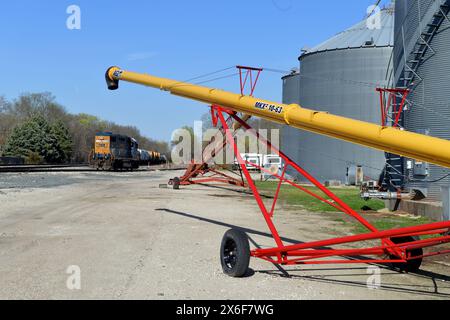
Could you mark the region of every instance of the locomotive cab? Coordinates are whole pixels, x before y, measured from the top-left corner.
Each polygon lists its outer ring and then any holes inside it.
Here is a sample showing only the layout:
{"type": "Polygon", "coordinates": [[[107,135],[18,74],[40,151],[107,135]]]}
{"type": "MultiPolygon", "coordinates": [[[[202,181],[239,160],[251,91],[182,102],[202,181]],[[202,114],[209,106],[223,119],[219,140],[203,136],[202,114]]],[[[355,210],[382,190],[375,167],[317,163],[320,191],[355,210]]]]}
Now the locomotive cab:
{"type": "Polygon", "coordinates": [[[110,132],[100,132],[96,134],[94,148],[92,155],[89,160],[90,165],[96,169],[111,170],[120,170],[125,169],[130,170],[139,168],[139,163],[138,144],[136,140],[130,137],[124,135],[114,134],[110,132]]]}

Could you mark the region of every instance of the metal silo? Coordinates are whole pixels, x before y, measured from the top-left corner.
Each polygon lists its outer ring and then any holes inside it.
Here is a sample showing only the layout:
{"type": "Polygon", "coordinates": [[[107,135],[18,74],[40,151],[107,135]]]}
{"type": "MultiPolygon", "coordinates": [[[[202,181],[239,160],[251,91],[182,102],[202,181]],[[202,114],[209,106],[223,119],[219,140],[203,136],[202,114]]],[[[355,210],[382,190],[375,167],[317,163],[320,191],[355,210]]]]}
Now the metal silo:
{"type": "MultiPolygon", "coordinates": [[[[403,125],[406,130],[428,134],[439,138],[450,139],[450,90],[448,86],[450,79],[450,0],[396,0],[394,61],[395,79],[398,87],[408,88],[411,92],[408,98],[410,104],[404,114],[403,125]]],[[[404,182],[407,189],[420,191],[430,199],[440,199],[441,187],[450,185],[449,170],[436,166],[408,159],[404,159],[404,182]]]]}
{"type": "MultiPolygon", "coordinates": [[[[300,84],[300,75],[298,71],[293,69],[289,75],[282,77],[282,89],[283,103],[288,104],[299,104],[300,84]]],[[[290,158],[297,159],[300,155],[300,149],[290,148],[290,147],[297,137],[298,133],[298,129],[293,128],[288,126],[283,126],[281,133],[281,150],[288,154],[290,158]]]]}
{"type": "MultiPolygon", "coordinates": [[[[379,28],[373,28],[371,24],[364,20],[312,49],[304,50],[300,57],[299,92],[299,104],[304,107],[318,110],[327,111],[334,114],[379,124],[381,118],[379,100],[376,90],[377,87],[387,85],[393,47],[394,21],[393,8],[383,10],[379,13],[380,21],[379,28]]],[[[365,176],[377,180],[385,163],[384,153],[349,143],[307,132],[283,128],[282,137],[282,145],[287,154],[321,181],[332,180],[346,181],[348,168],[362,166],[365,176]]]]}
{"type": "Polygon", "coordinates": [[[298,69],[292,69],[291,73],[290,74],[283,77],[282,76],[283,86],[283,103],[288,104],[298,104],[299,102],[300,79],[300,75],[298,69]]]}

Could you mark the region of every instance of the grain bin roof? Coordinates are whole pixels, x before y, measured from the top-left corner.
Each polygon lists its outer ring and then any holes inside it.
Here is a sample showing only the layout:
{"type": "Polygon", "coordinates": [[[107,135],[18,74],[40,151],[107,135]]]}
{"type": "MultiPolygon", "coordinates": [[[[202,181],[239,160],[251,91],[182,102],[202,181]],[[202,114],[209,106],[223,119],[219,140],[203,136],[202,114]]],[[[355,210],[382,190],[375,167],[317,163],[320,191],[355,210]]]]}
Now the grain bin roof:
{"type": "Polygon", "coordinates": [[[302,56],[324,51],[338,50],[354,48],[369,47],[382,47],[393,46],[394,40],[394,12],[392,8],[382,9],[380,13],[381,15],[381,28],[374,28],[372,29],[368,27],[368,19],[365,19],[352,27],[342,32],[313,48],[305,50],[302,56]]]}

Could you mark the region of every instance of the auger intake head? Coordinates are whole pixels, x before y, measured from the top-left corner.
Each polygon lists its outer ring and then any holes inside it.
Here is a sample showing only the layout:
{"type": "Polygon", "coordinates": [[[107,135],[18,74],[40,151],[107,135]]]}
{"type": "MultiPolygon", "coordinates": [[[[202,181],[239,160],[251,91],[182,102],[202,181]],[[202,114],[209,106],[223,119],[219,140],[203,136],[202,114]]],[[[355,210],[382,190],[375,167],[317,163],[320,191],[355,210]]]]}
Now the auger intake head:
{"type": "Polygon", "coordinates": [[[113,66],[108,69],[105,74],[105,79],[109,90],[117,90],[119,87],[119,80],[118,80],[113,76],[117,73],[121,71],[120,70],[118,67],[113,66]]]}

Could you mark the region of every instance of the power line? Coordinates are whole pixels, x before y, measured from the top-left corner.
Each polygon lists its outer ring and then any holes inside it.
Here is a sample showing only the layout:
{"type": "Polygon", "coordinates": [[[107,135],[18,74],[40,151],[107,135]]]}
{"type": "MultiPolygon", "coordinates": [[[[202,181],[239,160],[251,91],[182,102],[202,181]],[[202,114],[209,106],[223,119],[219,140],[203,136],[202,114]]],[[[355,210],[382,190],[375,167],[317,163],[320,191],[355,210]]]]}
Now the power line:
{"type": "Polygon", "coordinates": [[[195,83],[196,85],[212,82],[228,78],[234,77],[240,74],[238,73],[232,73],[234,74],[230,74],[215,78],[199,82],[195,83]]]}
{"type": "Polygon", "coordinates": [[[234,68],[235,68],[235,66],[231,66],[229,67],[215,71],[211,72],[201,75],[195,77],[187,80],[181,82],[189,82],[202,78],[206,77],[223,72],[230,70],[234,68]]]}
{"type": "MultiPolygon", "coordinates": [[[[353,84],[370,87],[370,88],[375,87],[381,86],[382,84],[383,83],[379,83],[369,82],[359,81],[342,78],[325,77],[317,76],[311,76],[300,73],[296,74],[300,77],[308,79],[317,80],[323,80],[337,82],[344,82],[348,83],[353,84]]],[[[283,74],[285,75],[291,73],[288,71],[278,69],[268,68],[262,68],[266,71],[283,74]]],[[[383,80],[380,82],[387,82],[387,80],[383,80]]]]}
{"type": "MultiPolygon", "coordinates": [[[[360,81],[346,79],[342,78],[338,78],[318,77],[309,76],[299,73],[298,76],[303,78],[315,80],[322,80],[329,81],[344,82],[356,85],[359,85],[369,87],[378,87],[382,85],[381,83],[377,83],[360,81]]],[[[411,107],[416,106],[425,110],[429,111],[434,114],[438,116],[446,119],[450,121],[450,117],[424,105],[416,102],[413,102],[407,98],[406,101],[411,107]]],[[[442,102],[437,101],[428,95],[427,99],[434,103],[433,104],[446,107],[450,107],[450,104],[442,102]]],[[[278,73],[287,74],[290,72],[282,70],[267,68],[263,69],[270,72],[274,72],[278,73]]],[[[388,83],[391,81],[386,78],[385,82],[388,83]]]]}
{"type": "MultiPolygon", "coordinates": [[[[229,67],[228,67],[214,71],[199,75],[183,81],[180,81],[171,86],[170,89],[176,87],[180,85],[180,86],[189,85],[189,82],[214,75],[217,74],[233,69],[236,66],[231,66],[229,67]]],[[[214,81],[214,78],[213,80],[210,81],[214,81]]]]}
{"type": "MultiPolygon", "coordinates": [[[[325,77],[315,76],[310,76],[299,73],[298,76],[306,79],[330,81],[350,84],[368,87],[373,88],[382,86],[384,81],[384,86],[385,85],[391,81],[387,79],[382,81],[379,83],[360,81],[353,80],[342,78],[325,77]]],[[[179,86],[188,85],[187,82],[188,82],[224,72],[229,70],[235,68],[235,66],[231,66],[219,70],[203,74],[184,81],[179,82],[179,86]]],[[[413,102],[406,98],[406,102],[413,107],[415,106],[421,108],[430,112],[438,116],[446,119],[450,121],[450,117],[424,105],[416,102],[413,102]]],[[[239,75],[239,73],[234,73],[194,83],[198,85],[212,82],[233,77],[239,75]]],[[[263,67],[264,71],[281,74],[285,75],[290,73],[290,71],[279,69],[267,67],[263,67]]],[[[431,97],[426,97],[436,105],[448,106],[450,105],[440,102],[436,101],[431,97]]],[[[176,84],[171,87],[172,88],[178,85],[176,84]]]]}
{"type": "MultiPolygon", "coordinates": [[[[450,117],[439,112],[422,104],[415,102],[410,101],[409,99],[406,99],[407,103],[412,107],[416,106],[417,107],[435,114],[436,115],[440,117],[442,117],[450,121],[450,117]]],[[[433,101],[433,98],[429,97],[428,97],[435,105],[439,105],[449,107],[450,109],[450,105],[448,104],[433,101]]]]}

